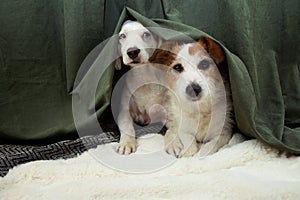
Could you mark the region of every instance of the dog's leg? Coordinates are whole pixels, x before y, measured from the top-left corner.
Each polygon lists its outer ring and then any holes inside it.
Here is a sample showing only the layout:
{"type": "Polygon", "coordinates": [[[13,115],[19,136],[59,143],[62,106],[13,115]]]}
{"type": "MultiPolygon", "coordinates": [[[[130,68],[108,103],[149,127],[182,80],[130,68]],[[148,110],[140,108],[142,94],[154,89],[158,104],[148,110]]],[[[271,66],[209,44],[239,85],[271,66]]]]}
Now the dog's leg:
{"type": "MultiPolygon", "coordinates": [[[[202,144],[198,154],[201,158],[202,157],[212,154],[216,152],[225,145],[229,143],[229,142],[232,137],[232,131],[231,120],[229,116],[229,111],[226,115],[225,121],[222,121],[225,119],[221,117],[216,117],[216,116],[220,116],[224,113],[216,112],[215,111],[215,116],[211,117],[215,120],[209,123],[212,123],[206,134],[204,138],[197,140],[200,142],[201,140],[202,144]]],[[[230,107],[226,109],[230,111],[230,107]]]]}
{"type": "Polygon", "coordinates": [[[165,144],[165,149],[167,153],[176,156],[174,157],[178,157],[180,153],[183,148],[183,146],[180,140],[179,135],[179,129],[178,119],[175,117],[177,116],[176,112],[180,112],[178,110],[178,108],[170,98],[168,103],[169,107],[167,107],[168,111],[167,116],[167,123],[166,125],[168,129],[166,133],[164,138],[165,144]],[[172,107],[175,109],[170,109],[170,107],[172,107]]]}
{"type": "Polygon", "coordinates": [[[132,153],[136,151],[136,144],[135,131],[133,126],[133,122],[129,112],[129,110],[122,110],[118,118],[118,124],[120,131],[121,135],[120,140],[117,146],[116,151],[121,154],[128,154],[132,153]]]}
{"type": "Polygon", "coordinates": [[[205,141],[202,145],[198,154],[199,157],[203,157],[214,153],[216,152],[225,145],[229,142],[232,136],[229,132],[224,132],[219,136],[213,137],[211,140],[205,141]]]}
{"type": "Polygon", "coordinates": [[[182,134],[180,138],[183,144],[184,148],[181,152],[179,156],[180,157],[190,157],[197,153],[198,151],[198,147],[196,139],[194,134],[193,134],[186,133],[182,134]]]}
{"type": "Polygon", "coordinates": [[[180,153],[183,148],[183,146],[177,133],[178,130],[170,129],[168,129],[166,133],[164,138],[165,144],[165,150],[168,154],[175,155],[173,156],[178,157],[180,153]]]}
{"type": "Polygon", "coordinates": [[[116,151],[120,154],[128,154],[132,153],[136,151],[136,144],[135,131],[133,125],[133,120],[130,114],[130,103],[131,95],[129,92],[128,88],[125,87],[122,94],[121,106],[120,108],[121,110],[118,116],[118,126],[120,131],[121,137],[120,135],[120,140],[116,148],[116,151]]]}

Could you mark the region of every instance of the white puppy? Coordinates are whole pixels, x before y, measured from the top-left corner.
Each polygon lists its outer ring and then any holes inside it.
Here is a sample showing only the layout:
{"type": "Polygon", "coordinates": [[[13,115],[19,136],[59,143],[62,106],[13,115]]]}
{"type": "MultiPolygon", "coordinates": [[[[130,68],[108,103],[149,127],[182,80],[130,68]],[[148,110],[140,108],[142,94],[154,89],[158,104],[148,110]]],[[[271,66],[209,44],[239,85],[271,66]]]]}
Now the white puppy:
{"type": "MultiPolygon", "coordinates": [[[[147,63],[149,58],[152,54],[155,49],[160,46],[162,41],[160,37],[152,33],[139,22],[135,21],[127,20],[123,24],[119,33],[119,48],[122,58],[124,64],[132,67],[147,63]]],[[[121,63],[118,61],[115,66],[117,70],[121,69],[121,63]]]]}
{"type": "MultiPolygon", "coordinates": [[[[152,67],[147,65],[149,58],[157,47],[159,47],[161,43],[161,38],[152,33],[140,23],[136,21],[132,21],[128,20],[123,24],[120,32],[119,33],[119,48],[124,65],[128,65],[132,68],[127,75],[126,82],[122,96],[120,110],[117,120],[121,135],[119,144],[117,146],[116,151],[121,154],[128,154],[136,151],[136,146],[135,131],[133,126],[133,122],[144,125],[154,122],[161,121],[165,118],[165,114],[158,105],[162,105],[165,97],[163,94],[166,88],[158,84],[149,84],[149,83],[158,81],[159,73],[155,72],[152,67]]],[[[117,70],[121,69],[121,62],[117,61],[115,66],[117,70]]]]}

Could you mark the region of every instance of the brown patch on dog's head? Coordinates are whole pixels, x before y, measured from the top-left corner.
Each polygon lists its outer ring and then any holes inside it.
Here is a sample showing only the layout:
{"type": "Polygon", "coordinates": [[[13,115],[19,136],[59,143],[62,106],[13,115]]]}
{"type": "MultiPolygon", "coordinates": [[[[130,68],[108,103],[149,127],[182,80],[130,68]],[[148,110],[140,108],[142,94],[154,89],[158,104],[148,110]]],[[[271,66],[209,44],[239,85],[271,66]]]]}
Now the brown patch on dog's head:
{"type": "Polygon", "coordinates": [[[171,66],[177,57],[177,55],[181,48],[183,43],[180,41],[167,41],[162,44],[160,48],[155,50],[151,57],[150,56],[149,62],[154,64],[155,67],[165,72],[165,80],[168,86],[171,87],[175,84],[176,80],[176,78],[172,76],[176,75],[172,73],[174,70],[170,70],[173,68],[171,66]],[[174,75],[169,75],[172,74],[174,75]]]}
{"type": "Polygon", "coordinates": [[[151,63],[162,64],[160,65],[170,66],[176,57],[178,52],[180,49],[180,45],[178,41],[166,41],[168,42],[164,42],[158,50],[157,48],[149,59],[149,62],[151,63]]]}

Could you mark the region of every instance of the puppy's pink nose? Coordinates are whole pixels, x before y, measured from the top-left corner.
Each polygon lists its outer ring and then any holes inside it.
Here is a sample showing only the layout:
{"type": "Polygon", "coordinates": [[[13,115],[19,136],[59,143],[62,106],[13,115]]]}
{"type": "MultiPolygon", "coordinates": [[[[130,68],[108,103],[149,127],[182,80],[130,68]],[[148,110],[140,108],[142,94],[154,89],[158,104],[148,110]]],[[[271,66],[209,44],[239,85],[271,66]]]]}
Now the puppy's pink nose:
{"type": "Polygon", "coordinates": [[[138,55],[140,53],[140,49],[139,49],[135,47],[131,48],[130,47],[127,51],[127,55],[132,59],[135,59],[138,55]]]}

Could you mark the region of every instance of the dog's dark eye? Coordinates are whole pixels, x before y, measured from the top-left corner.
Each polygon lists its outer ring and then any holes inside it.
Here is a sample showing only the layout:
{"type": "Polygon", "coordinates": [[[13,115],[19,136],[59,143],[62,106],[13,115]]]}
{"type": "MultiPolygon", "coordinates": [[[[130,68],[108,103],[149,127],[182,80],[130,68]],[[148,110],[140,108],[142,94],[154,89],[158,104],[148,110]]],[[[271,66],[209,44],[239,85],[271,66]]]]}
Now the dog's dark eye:
{"type": "Polygon", "coordinates": [[[199,69],[203,69],[204,70],[208,68],[210,64],[211,63],[207,60],[203,60],[199,63],[198,67],[199,69]]]}
{"type": "Polygon", "coordinates": [[[177,64],[173,66],[173,69],[178,72],[181,73],[184,69],[182,65],[181,64],[177,64]]]}
{"type": "Polygon", "coordinates": [[[151,36],[152,35],[148,32],[144,32],[143,35],[144,39],[149,39],[151,36]]]}
{"type": "Polygon", "coordinates": [[[126,35],[123,33],[119,35],[119,40],[122,40],[126,38],[126,35]]]}

